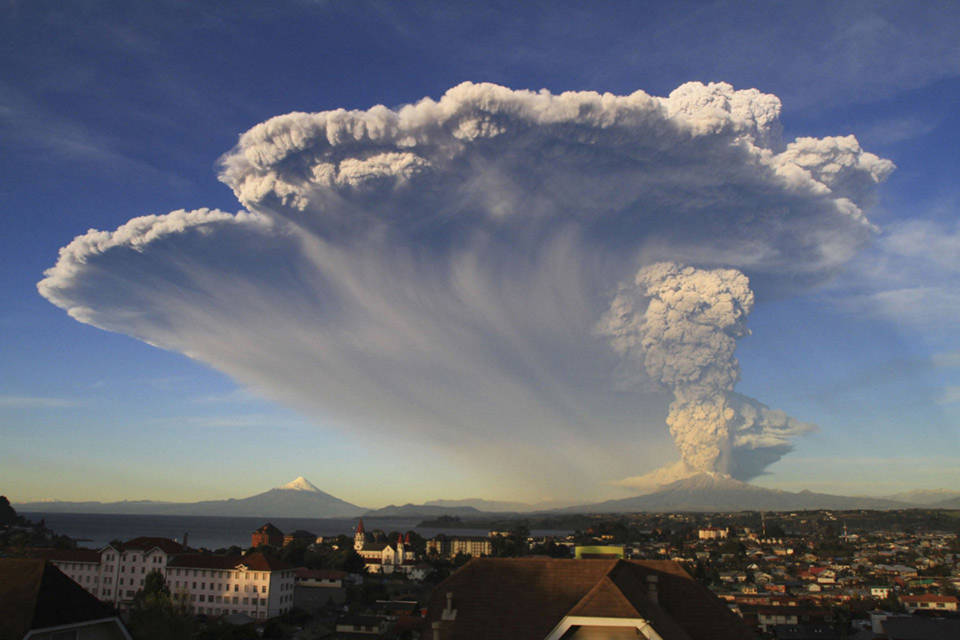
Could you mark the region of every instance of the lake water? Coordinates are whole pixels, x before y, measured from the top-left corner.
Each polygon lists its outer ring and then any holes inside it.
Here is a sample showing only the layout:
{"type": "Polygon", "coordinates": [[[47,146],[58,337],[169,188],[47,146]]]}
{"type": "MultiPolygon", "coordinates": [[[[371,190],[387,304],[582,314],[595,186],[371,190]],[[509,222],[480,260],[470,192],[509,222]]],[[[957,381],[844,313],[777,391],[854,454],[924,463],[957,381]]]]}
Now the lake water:
{"type": "MultiPolygon", "coordinates": [[[[286,533],[302,529],[320,536],[353,535],[358,519],[281,518],[198,516],[53,513],[26,512],[21,514],[35,522],[45,518],[47,526],[55,532],[76,539],[80,547],[101,548],[114,539],[127,540],[141,536],[159,536],[182,541],[184,534],[188,534],[188,544],[195,548],[204,547],[213,550],[235,545],[245,548],[250,546],[252,532],[268,521],[286,533]]],[[[404,532],[412,530],[427,539],[441,533],[452,535],[488,535],[487,529],[437,528],[416,527],[420,519],[367,519],[365,525],[368,531],[379,529],[388,533],[392,531],[404,532]]],[[[566,535],[570,530],[533,530],[531,536],[566,535]]]]}

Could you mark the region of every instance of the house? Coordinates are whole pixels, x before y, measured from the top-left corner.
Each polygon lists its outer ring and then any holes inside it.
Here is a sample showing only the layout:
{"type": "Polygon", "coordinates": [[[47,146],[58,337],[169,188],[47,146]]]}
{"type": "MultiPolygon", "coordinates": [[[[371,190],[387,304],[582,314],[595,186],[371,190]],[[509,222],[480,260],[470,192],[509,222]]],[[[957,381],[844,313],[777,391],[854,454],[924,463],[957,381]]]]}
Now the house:
{"type": "Polygon", "coordinates": [[[45,640],[82,638],[86,640],[131,640],[131,636],[110,606],[102,602],[68,577],[50,562],[42,558],[20,559],[0,558],[0,638],[7,640],[45,640]]]}
{"type": "Polygon", "coordinates": [[[341,605],[346,599],[346,591],[343,587],[343,580],[347,577],[347,573],[342,571],[321,569],[309,569],[301,567],[295,570],[294,606],[309,612],[314,612],[330,604],[341,605]]]}
{"type": "Polygon", "coordinates": [[[380,616],[362,615],[347,615],[340,618],[336,623],[335,629],[340,634],[359,634],[368,635],[371,637],[379,636],[385,633],[387,629],[387,622],[386,618],[380,616]]]}
{"type": "Polygon", "coordinates": [[[814,609],[802,606],[769,606],[765,607],[758,607],[756,611],[758,625],[763,632],[768,632],[778,625],[797,625],[826,623],[831,621],[831,613],[824,609],[814,609]]]}
{"type": "Polygon", "coordinates": [[[574,545],[574,559],[621,559],[625,558],[625,547],[622,545],[574,545]]]}
{"type": "Polygon", "coordinates": [[[948,596],[929,594],[923,595],[908,595],[900,596],[900,601],[909,613],[913,613],[917,611],[958,612],[958,599],[954,596],[948,596]]]}
{"type": "Polygon", "coordinates": [[[251,547],[257,547],[262,546],[281,547],[284,543],[284,533],[271,523],[267,522],[262,526],[251,534],[251,547]]]}
{"type": "Polygon", "coordinates": [[[729,529],[709,526],[698,530],[698,540],[719,540],[726,539],[729,533],[729,529]]]}
{"type": "Polygon", "coordinates": [[[665,640],[728,640],[754,638],[752,631],[714,595],[696,582],[677,564],[671,561],[625,560],[585,560],[538,558],[474,558],[438,586],[429,603],[424,638],[431,640],[464,640],[506,638],[514,640],[545,640],[597,638],[643,638],[665,640]]]}
{"type": "Polygon", "coordinates": [[[886,586],[870,586],[870,593],[871,597],[880,599],[884,599],[888,598],[890,594],[893,590],[892,587],[886,586]]]}

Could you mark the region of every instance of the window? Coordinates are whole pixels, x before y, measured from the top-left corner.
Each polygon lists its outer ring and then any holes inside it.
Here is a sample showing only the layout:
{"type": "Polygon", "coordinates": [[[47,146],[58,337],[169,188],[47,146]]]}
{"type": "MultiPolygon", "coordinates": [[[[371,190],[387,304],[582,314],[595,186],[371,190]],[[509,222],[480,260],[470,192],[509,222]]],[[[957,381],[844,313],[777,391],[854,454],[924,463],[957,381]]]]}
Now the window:
{"type": "Polygon", "coordinates": [[[236,592],[238,591],[239,585],[238,584],[234,584],[234,591],[236,592]]]}

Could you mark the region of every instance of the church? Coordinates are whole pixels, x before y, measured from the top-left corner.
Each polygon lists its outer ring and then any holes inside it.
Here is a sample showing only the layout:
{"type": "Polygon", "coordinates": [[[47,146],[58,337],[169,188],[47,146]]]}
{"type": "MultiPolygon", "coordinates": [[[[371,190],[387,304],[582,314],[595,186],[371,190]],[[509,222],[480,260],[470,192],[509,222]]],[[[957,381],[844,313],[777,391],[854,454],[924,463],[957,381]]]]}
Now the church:
{"type": "Polygon", "coordinates": [[[409,573],[414,567],[415,555],[407,533],[406,539],[399,534],[395,542],[374,542],[369,539],[361,519],[357,526],[354,538],[354,550],[363,558],[365,569],[368,573],[378,573],[389,574],[395,572],[409,573]]]}

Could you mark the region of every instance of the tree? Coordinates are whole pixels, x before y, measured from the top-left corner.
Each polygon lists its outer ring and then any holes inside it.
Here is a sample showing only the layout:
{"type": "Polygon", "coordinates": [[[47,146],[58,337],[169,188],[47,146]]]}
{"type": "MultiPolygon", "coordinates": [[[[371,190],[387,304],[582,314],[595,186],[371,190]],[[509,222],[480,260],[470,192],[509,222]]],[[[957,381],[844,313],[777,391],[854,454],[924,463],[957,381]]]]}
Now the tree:
{"type": "Polygon", "coordinates": [[[145,597],[151,595],[163,595],[169,597],[171,593],[164,575],[160,571],[155,569],[145,576],[144,582],[144,586],[141,592],[145,597]]]}
{"type": "Polygon", "coordinates": [[[134,640],[178,640],[191,637],[193,633],[193,622],[185,603],[175,601],[171,596],[169,587],[162,573],[154,569],[145,577],[144,586],[135,596],[131,607],[128,627],[134,640]]]}
{"type": "Polygon", "coordinates": [[[349,573],[363,573],[365,569],[365,564],[363,559],[355,550],[350,549],[346,556],[341,568],[349,573]]]}
{"type": "Polygon", "coordinates": [[[12,525],[17,523],[19,519],[16,512],[5,496],[0,495],[0,525],[12,525]]]}

